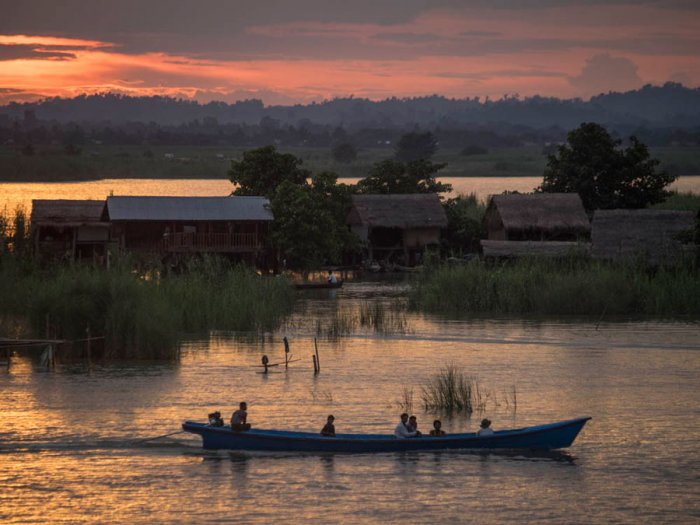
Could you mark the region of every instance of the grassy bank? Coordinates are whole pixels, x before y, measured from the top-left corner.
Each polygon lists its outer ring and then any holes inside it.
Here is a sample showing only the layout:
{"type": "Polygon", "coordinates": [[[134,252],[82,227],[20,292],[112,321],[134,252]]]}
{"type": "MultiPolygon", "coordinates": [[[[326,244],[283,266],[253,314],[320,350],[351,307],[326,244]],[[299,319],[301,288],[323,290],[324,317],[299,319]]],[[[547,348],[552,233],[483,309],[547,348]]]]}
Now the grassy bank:
{"type": "MultiPolygon", "coordinates": [[[[26,156],[14,149],[0,147],[0,180],[8,182],[52,182],[123,178],[177,178],[226,179],[231,158],[240,158],[249,147],[215,146],[120,146],[93,145],[84,147],[81,155],[66,155],[61,148],[38,146],[36,155],[26,156]]],[[[508,148],[493,148],[482,154],[474,155],[461,155],[461,149],[440,148],[433,160],[449,164],[439,175],[443,177],[541,177],[547,160],[539,146],[508,148]]],[[[304,161],[304,166],[315,172],[330,170],[345,178],[361,178],[366,176],[373,164],[393,156],[394,150],[392,146],[360,149],[356,160],[347,164],[334,161],[330,148],[292,147],[280,146],[279,151],[293,154],[304,161]]],[[[700,149],[687,147],[652,147],[652,154],[661,160],[663,168],[680,175],[700,175],[700,149]]]]}
{"type": "Polygon", "coordinates": [[[243,331],[260,331],[273,329],[292,308],[295,292],[285,279],[264,279],[243,268],[228,268],[216,262],[207,261],[181,275],[159,278],[157,272],[141,275],[134,273],[129,264],[119,264],[109,270],[95,269],[77,265],[42,270],[34,264],[6,255],[0,262],[0,316],[23,317],[28,320],[32,335],[44,336],[47,314],[56,331],[55,336],[72,340],[83,338],[89,324],[92,335],[105,335],[103,351],[105,358],[128,359],[160,359],[176,357],[179,338],[186,332],[200,332],[212,329],[243,331]]]}
{"type": "Polygon", "coordinates": [[[634,265],[616,265],[586,260],[555,261],[532,259],[525,259],[491,267],[480,261],[473,261],[466,265],[454,267],[444,266],[426,272],[418,277],[410,293],[410,306],[423,311],[451,315],[482,314],[517,315],[580,315],[587,316],[616,315],[681,316],[700,317],[700,270],[690,265],[672,270],[666,269],[650,272],[634,265]]]}

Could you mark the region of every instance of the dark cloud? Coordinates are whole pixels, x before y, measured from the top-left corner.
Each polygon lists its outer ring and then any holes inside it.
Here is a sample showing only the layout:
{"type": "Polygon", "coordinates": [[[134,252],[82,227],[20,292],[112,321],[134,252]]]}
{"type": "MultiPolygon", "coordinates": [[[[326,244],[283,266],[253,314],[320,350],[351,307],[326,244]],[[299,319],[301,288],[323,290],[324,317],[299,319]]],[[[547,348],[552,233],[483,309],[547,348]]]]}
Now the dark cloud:
{"type": "Polygon", "coordinates": [[[398,33],[379,33],[373,36],[376,39],[392,42],[410,44],[432,42],[439,40],[438,36],[428,33],[414,33],[400,32],[398,33]]]}
{"type": "Polygon", "coordinates": [[[591,57],[584,66],[579,76],[569,78],[569,82],[582,96],[590,96],[609,91],[626,91],[640,87],[644,83],[637,73],[638,67],[633,61],[623,57],[613,57],[606,53],[591,57]]]}
{"type": "Polygon", "coordinates": [[[0,44],[0,61],[22,59],[62,60],[69,60],[75,58],[75,54],[58,49],[48,48],[38,48],[34,45],[8,45],[0,44]]]}

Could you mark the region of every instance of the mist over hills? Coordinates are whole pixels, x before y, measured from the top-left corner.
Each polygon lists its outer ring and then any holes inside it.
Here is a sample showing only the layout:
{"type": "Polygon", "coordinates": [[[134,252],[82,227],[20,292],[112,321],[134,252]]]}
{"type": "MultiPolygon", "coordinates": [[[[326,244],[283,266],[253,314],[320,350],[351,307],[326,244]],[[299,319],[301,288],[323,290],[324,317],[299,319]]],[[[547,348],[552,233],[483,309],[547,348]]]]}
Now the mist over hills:
{"type": "Polygon", "coordinates": [[[356,98],[340,98],[308,105],[264,106],[261,100],[251,99],[230,104],[223,102],[199,103],[195,101],[162,97],[134,97],[110,93],[80,96],[73,98],[52,98],[30,103],[12,103],[0,107],[0,124],[23,119],[26,111],[31,111],[36,119],[43,122],[98,124],[155,123],[162,126],[176,126],[199,120],[218,125],[233,124],[280,126],[301,126],[311,124],[326,126],[341,126],[349,130],[364,128],[398,129],[418,126],[425,128],[467,129],[474,126],[505,127],[522,126],[537,129],[553,127],[570,129],[585,121],[595,121],[622,132],[641,127],[690,129],[700,126],[700,88],[688,88],[676,83],[668,83],[662,86],[647,85],[631,92],[601,94],[588,100],[548,98],[537,96],[525,98],[506,96],[498,100],[473,98],[451,99],[436,95],[416,98],[394,98],[378,101],[356,98]]]}

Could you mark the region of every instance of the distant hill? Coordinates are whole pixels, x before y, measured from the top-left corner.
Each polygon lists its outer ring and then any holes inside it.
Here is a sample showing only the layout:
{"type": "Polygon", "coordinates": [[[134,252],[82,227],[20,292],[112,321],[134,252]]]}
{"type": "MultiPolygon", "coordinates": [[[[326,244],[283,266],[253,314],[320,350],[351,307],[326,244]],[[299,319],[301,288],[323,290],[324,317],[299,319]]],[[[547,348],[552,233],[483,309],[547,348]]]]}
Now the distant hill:
{"type": "Polygon", "coordinates": [[[553,127],[570,129],[585,121],[594,121],[622,131],[646,127],[661,128],[691,128],[700,126],[700,88],[688,88],[676,83],[668,83],[662,86],[646,86],[630,92],[601,94],[589,100],[548,98],[537,96],[522,99],[511,97],[495,100],[473,98],[449,99],[438,95],[414,98],[393,98],[380,101],[352,98],[342,98],[306,105],[280,106],[264,106],[261,100],[247,100],[234,103],[214,102],[203,104],[194,101],[161,97],[132,97],[114,94],[84,95],[69,99],[53,98],[31,103],[12,103],[0,107],[0,124],[23,119],[26,111],[33,112],[32,118],[47,121],[105,124],[123,124],[129,122],[156,123],[160,125],[179,125],[197,120],[226,124],[254,124],[273,128],[282,125],[302,126],[306,123],[355,129],[366,128],[399,129],[417,125],[426,128],[468,129],[475,126],[522,126],[538,129],[553,127]]]}

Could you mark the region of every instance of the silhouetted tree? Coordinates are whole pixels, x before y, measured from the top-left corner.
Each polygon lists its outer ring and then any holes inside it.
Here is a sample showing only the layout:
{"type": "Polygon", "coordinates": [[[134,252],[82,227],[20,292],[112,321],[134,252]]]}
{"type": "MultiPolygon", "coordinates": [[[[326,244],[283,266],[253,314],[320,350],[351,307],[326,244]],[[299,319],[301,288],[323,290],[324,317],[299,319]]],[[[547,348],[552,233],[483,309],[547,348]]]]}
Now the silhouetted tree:
{"type": "Polygon", "coordinates": [[[586,209],[640,208],[663,201],[669,195],[665,189],[676,177],[663,171],[657,171],[659,161],[650,157],[648,148],[634,137],[630,137],[630,147],[623,148],[620,140],[614,139],[603,126],[595,123],[585,123],[569,133],[566,144],[558,146],[555,154],[549,155],[543,181],[538,190],[544,192],[575,192],[579,194],[586,209]]]}
{"type": "Polygon", "coordinates": [[[308,170],[301,168],[302,160],[291,154],[279,153],[274,146],[269,145],[258,149],[245,151],[242,160],[233,160],[228,174],[232,183],[239,187],[233,193],[237,195],[249,195],[270,196],[284,182],[303,186],[310,175],[308,170]]]}
{"type": "Polygon", "coordinates": [[[440,193],[452,191],[451,185],[438,182],[435,175],[438,171],[444,168],[447,164],[443,163],[433,163],[426,160],[420,160],[406,163],[389,159],[375,164],[370,171],[369,175],[358,182],[357,187],[359,193],[378,194],[425,193],[440,193]]]}

